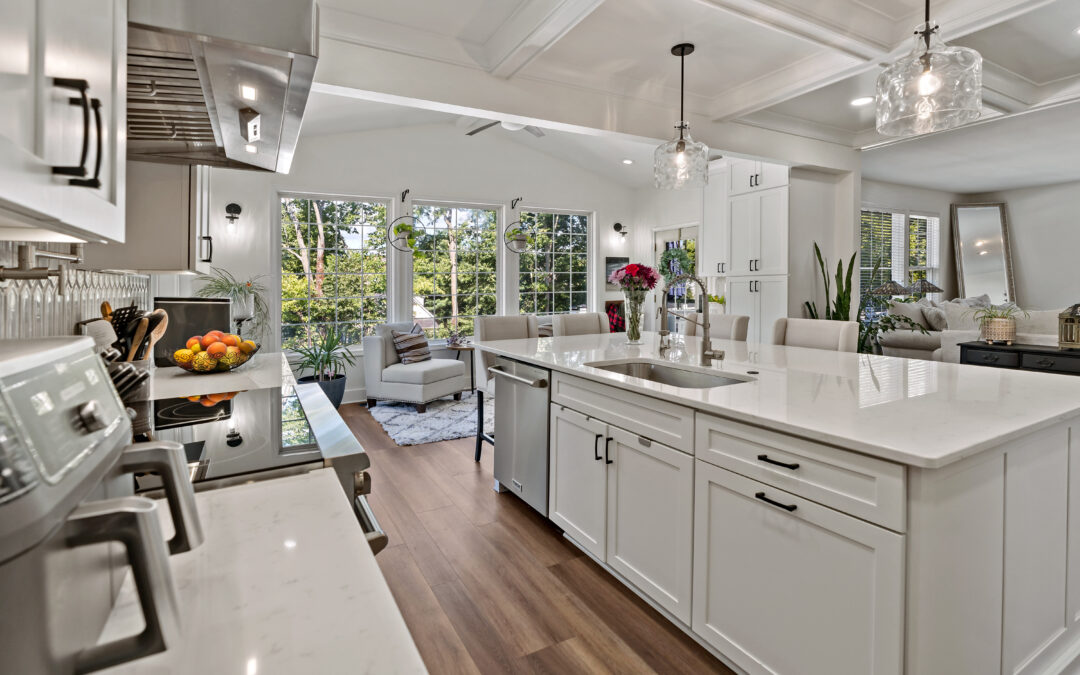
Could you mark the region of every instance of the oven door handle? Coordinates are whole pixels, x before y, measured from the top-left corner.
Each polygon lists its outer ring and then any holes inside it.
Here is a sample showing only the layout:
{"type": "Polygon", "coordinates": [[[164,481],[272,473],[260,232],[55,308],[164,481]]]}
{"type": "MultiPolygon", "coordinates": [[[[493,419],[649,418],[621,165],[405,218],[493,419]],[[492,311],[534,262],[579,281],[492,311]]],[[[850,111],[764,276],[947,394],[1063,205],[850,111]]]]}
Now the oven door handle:
{"type": "Polygon", "coordinates": [[[145,626],[141,633],[83,649],[77,658],[75,672],[87,673],[127,662],[176,647],[180,637],[180,623],[175,589],[155,503],[143,497],[126,497],[86,503],[76,508],[67,519],[64,532],[65,541],[70,548],[109,542],[119,542],[125,547],[127,560],[131,567],[145,626]]]}
{"type": "Polygon", "coordinates": [[[140,471],[155,472],[161,476],[175,533],[168,542],[170,554],[189,551],[201,545],[204,539],[193,488],[189,475],[186,458],[182,444],[169,441],[156,441],[130,445],[122,452],[119,462],[120,470],[125,473],[140,471]]]}
{"type": "Polygon", "coordinates": [[[377,554],[388,545],[388,537],[385,532],[380,526],[364,494],[360,494],[355,497],[355,501],[357,517],[373,554],[377,554]]]}
{"type": "Polygon", "coordinates": [[[504,371],[501,366],[493,366],[488,368],[488,372],[494,375],[505,377],[509,379],[526,385],[533,388],[546,388],[548,384],[546,378],[539,378],[534,380],[530,380],[504,371]]]}

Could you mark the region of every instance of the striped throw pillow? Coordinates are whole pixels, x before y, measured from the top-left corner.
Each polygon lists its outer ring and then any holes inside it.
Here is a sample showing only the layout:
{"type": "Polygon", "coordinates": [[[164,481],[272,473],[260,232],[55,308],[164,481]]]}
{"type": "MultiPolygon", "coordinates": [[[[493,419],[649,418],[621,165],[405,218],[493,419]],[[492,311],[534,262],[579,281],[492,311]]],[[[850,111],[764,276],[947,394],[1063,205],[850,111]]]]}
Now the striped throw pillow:
{"type": "Polygon", "coordinates": [[[427,338],[423,333],[392,331],[395,350],[402,364],[416,363],[429,360],[431,356],[427,338]]]}

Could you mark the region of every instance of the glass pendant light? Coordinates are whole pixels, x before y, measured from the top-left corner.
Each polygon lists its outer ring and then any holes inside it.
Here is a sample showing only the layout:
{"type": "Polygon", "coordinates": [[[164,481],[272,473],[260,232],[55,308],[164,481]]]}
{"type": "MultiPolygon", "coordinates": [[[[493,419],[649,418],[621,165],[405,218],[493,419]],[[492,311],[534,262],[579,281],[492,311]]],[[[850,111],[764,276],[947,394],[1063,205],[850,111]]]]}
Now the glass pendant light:
{"type": "Polygon", "coordinates": [[[693,140],[689,133],[689,126],[685,120],[684,107],[685,73],[684,57],[694,51],[694,44],[685,43],[674,46],[671,50],[672,54],[680,58],[680,122],[674,127],[680,131],[677,138],[661,145],[656,149],[654,157],[654,182],[657,189],[680,189],[690,187],[704,187],[708,181],[708,147],[704,144],[693,140]]]}
{"type": "Polygon", "coordinates": [[[938,26],[930,20],[930,1],[926,0],[925,22],[916,32],[915,49],[879,74],[876,85],[876,125],[878,132],[890,136],[921,134],[953,128],[978,119],[982,111],[982,56],[971,48],[945,45],[938,32],[938,26]]]}

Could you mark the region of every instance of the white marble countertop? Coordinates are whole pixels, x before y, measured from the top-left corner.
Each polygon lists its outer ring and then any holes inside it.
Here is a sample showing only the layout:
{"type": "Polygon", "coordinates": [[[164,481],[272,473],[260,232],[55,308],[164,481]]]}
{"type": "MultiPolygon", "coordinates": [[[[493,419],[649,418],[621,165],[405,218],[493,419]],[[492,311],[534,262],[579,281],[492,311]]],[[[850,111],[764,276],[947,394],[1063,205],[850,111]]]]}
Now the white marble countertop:
{"type": "Polygon", "coordinates": [[[146,398],[153,400],[276,387],[295,386],[295,380],[283,353],[261,352],[254,355],[249,362],[235,370],[227,372],[200,374],[189,372],[174,366],[153,368],[146,398]]]}
{"type": "Polygon", "coordinates": [[[934,469],[1080,414],[1080,377],[860,354],[719,340],[713,340],[714,347],[725,350],[727,358],[712,365],[712,369],[756,378],[751,382],[703,390],[677,388],[589,367],[585,363],[638,358],[653,359],[700,367],[697,355],[701,338],[674,336],[670,352],[660,357],[657,333],[645,333],[643,346],[627,346],[624,333],[614,334],[477,342],[476,347],[508,357],[681,404],[701,411],[914,466],[934,469]]]}
{"type": "MultiPolygon", "coordinates": [[[[102,671],[115,674],[186,673],[254,675],[426,673],[425,666],[333,470],[327,468],[306,474],[198,493],[196,497],[206,541],[195,550],[170,557],[178,597],[182,634],[181,643],[153,656],[102,671]]],[[[136,633],[143,627],[141,615],[130,573],[100,640],[105,641],[136,633]]],[[[163,524],[169,511],[161,501],[163,524]]]]}

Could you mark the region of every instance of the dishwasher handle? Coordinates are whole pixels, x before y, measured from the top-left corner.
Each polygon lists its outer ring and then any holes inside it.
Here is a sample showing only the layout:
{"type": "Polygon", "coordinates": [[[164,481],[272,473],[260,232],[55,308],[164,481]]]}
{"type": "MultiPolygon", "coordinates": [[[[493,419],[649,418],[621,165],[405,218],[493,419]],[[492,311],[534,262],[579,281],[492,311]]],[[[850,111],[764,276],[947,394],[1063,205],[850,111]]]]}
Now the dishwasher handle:
{"type": "Polygon", "coordinates": [[[504,371],[501,366],[493,366],[488,368],[488,372],[493,375],[498,375],[526,385],[535,388],[546,388],[548,385],[547,379],[543,378],[532,380],[521,377],[504,371]]]}

